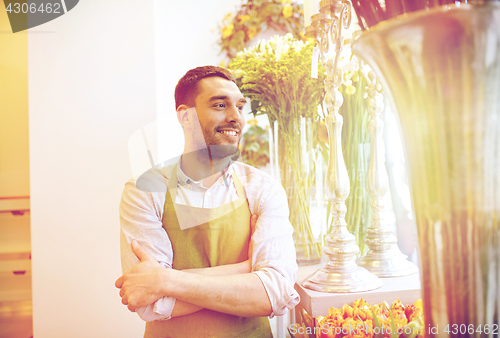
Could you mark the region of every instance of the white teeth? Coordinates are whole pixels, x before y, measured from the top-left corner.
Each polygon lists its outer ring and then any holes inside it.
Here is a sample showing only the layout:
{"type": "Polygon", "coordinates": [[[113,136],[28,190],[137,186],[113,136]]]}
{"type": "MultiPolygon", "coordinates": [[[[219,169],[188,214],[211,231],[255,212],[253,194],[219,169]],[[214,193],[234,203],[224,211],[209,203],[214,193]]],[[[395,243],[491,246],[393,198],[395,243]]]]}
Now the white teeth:
{"type": "Polygon", "coordinates": [[[237,133],[234,131],[223,131],[225,130],[221,131],[220,132],[230,136],[236,136],[237,133]]]}

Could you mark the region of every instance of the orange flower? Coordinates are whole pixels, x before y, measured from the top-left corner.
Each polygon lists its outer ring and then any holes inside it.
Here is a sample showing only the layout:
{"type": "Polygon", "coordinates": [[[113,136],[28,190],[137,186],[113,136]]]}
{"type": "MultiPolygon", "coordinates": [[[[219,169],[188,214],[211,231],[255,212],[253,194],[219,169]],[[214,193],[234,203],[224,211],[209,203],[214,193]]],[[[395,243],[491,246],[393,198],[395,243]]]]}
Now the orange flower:
{"type": "Polygon", "coordinates": [[[395,319],[397,318],[400,319],[406,319],[405,310],[404,306],[401,303],[399,299],[396,299],[393,303],[392,305],[391,303],[390,311],[395,319]]]}
{"type": "Polygon", "coordinates": [[[417,306],[422,304],[416,303],[405,307],[398,299],[389,306],[386,302],[382,302],[376,305],[370,306],[364,299],[360,298],[354,302],[352,306],[348,304],[343,304],[342,309],[330,308],[327,316],[321,317],[317,317],[316,326],[318,328],[319,338],[374,338],[377,331],[375,328],[375,322],[383,331],[383,337],[390,338],[392,333],[404,328],[408,325],[419,327],[423,327],[422,314],[422,308],[417,306]],[[410,323],[410,317],[414,319],[414,322],[410,323]]]}
{"type": "Polygon", "coordinates": [[[344,320],[343,315],[341,310],[333,307],[329,309],[329,312],[327,316],[323,317],[318,317],[318,323],[321,324],[328,324],[333,326],[334,327],[341,327],[344,320]]]}
{"type": "Polygon", "coordinates": [[[368,307],[369,307],[369,305],[363,298],[359,298],[361,299],[356,300],[353,305],[355,307],[361,308],[368,307]]]}
{"type": "Polygon", "coordinates": [[[423,319],[423,314],[422,301],[418,299],[413,305],[409,305],[405,307],[405,314],[408,320],[408,322],[411,322],[419,318],[423,319]]]}
{"type": "Polygon", "coordinates": [[[353,308],[347,304],[344,304],[342,309],[343,317],[344,319],[349,317],[353,317],[353,308]]]}
{"type": "Polygon", "coordinates": [[[335,330],[337,328],[341,328],[344,320],[343,319],[341,310],[331,307],[329,311],[328,315],[323,317],[324,316],[317,317],[316,323],[319,330],[319,338],[340,338],[342,334],[336,334],[339,333],[339,329],[335,330]]]}
{"type": "Polygon", "coordinates": [[[342,326],[342,329],[343,337],[348,338],[357,338],[366,337],[366,335],[364,331],[364,324],[365,324],[362,320],[358,319],[351,318],[347,318],[344,322],[342,326]]]}

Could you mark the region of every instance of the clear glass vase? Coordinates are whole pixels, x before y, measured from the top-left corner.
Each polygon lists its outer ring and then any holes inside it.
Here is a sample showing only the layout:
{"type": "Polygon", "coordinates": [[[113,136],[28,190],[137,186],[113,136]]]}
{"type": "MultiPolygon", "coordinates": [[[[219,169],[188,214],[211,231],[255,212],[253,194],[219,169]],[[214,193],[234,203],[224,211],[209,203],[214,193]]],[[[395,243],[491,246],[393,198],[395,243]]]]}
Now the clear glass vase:
{"type": "Polygon", "coordinates": [[[297,117],[291,117],[281,121],[274,121],[270,130],[270,159],[273,176],[281,182],[287,194],[290,213],[290,221],[294,229],[294,240],[296,248],[297,260],[298,265],[310,265],[319,263],[322,255],[323,237],[326,232],[327,219],[327,201],[324,194],[323,184],[326,170],[326,166],[318,135],[318,128],[319,122],[313,122],[311,118],[297,117]]]}
{"type": "Polygon", "coordinates": [[[452,5],[415,13],[402,18],[383,22],[360,37],[353,45],[353,49],[360,58],[365,59],[381,78],[384,87],[389,90],[396,108],[401,128],[418,234],[426,335],[461,337],[494,336],[494,326],[500,323],[500,82],[500,2],[452,5]]]}

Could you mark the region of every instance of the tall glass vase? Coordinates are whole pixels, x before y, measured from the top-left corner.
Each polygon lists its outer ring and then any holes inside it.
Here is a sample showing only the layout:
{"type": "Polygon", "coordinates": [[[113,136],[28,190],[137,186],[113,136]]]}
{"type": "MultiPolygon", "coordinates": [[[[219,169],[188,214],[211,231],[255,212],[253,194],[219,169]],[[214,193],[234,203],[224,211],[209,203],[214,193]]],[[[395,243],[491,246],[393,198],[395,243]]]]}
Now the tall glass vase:
{"type": "Polygon", "coordinates": [[[389,20],[378,25],[360,37],[353,45],[354,52],[361,58],[367,61],[381,78],[385,88],[389,89],[398,114],[404,145],[418,234],[426,335],[461,337],[493,336],[499,332],[500,310],[500,2],[478,2],[472,5],[460,4],[412,14],[400,19],[389,20]]]}
{"type": "MultiPolygon", "coordinates": [[[[290,213],[290,221],[294,228],[294,239],[296,248],[297,260],[298,265],[308,265],[320,263],[323,244],[323,235],[326,231],[327,201],[324,196],[323,185],[326,166],[318,133],[319,122],[315,122],[311,119],[298,116],[292,116],[286,119],[272,123],[270,142],[270,158],[273,175],[280,180],[287,194],[290,213]]],[[[326,151],[326,145],[323,141],[323,150],[326,151]]]]}

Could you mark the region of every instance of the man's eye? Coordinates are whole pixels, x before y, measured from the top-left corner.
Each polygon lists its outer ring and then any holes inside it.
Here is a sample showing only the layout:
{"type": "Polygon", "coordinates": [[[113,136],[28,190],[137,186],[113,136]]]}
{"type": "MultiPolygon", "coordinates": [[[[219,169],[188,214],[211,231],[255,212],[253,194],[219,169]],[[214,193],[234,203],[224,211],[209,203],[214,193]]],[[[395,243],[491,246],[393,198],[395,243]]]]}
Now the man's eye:
{"type": "Polygon", "coordinates": [[[217,103],[219,104],[215,104],[214,107],[219,108],[224,108],[225,106],[225,104],[223,103],[217,103]]]}
{"type": "Polygon", "coordinates": [[[243,106],[238,106],[238,110],[241,111],[243,110],[243,106]]]}

